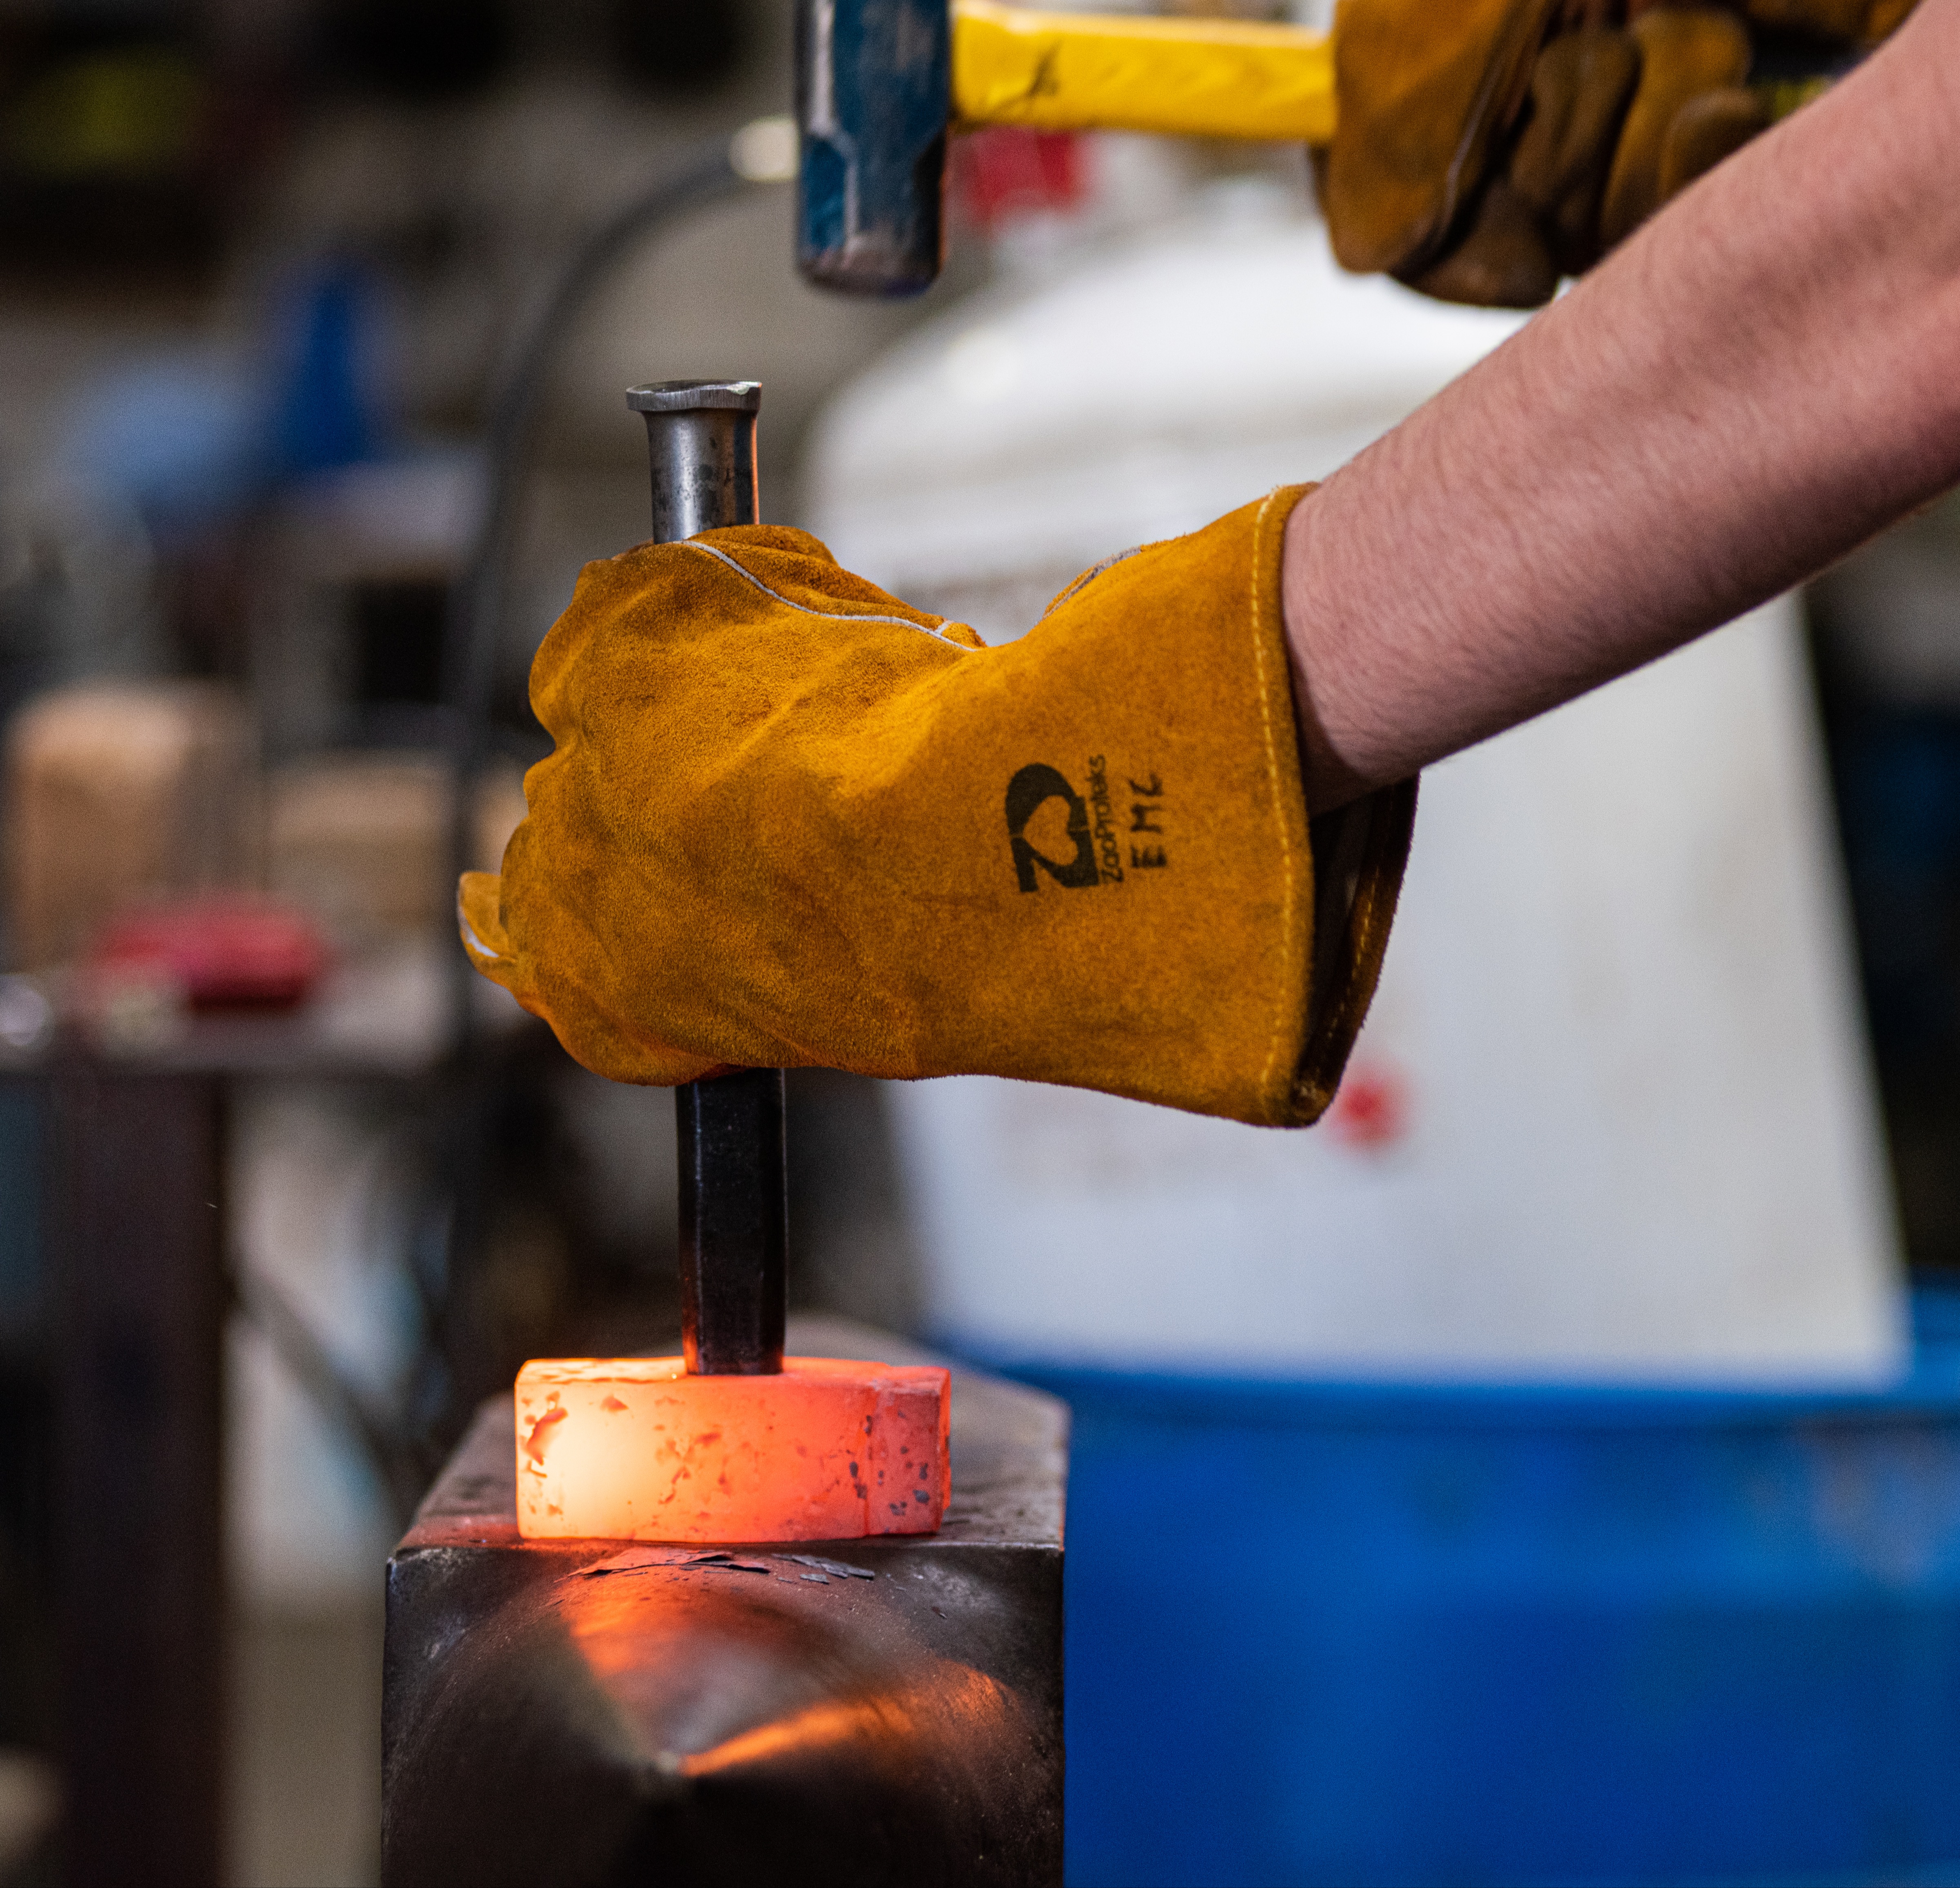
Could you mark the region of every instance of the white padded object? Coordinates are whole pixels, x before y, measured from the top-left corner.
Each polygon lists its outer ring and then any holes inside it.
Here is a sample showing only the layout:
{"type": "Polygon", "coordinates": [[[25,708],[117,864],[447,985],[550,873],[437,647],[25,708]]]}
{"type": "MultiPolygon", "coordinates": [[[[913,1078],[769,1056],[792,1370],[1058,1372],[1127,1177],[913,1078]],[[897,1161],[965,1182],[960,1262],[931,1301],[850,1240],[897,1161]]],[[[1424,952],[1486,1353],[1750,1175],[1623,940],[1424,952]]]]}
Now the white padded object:
{"type": "MultiPolygon", "coordinates": [[[[1403,910],[1349,1088],[1390,1104],[1303,1134],[1252,1129],[1077,1092],[969,1078],[890,1089],[928,1260],[928,1314],[944,1336],[999,1353],[1141,1365],[1405,1376],[1747,1383],[1883,1380],[1902,1367],[1907,1341],[1901,1269],[1794,606],[1786,602],[1605,690],[1437,768],[1426,779],[1403,910]]],[[[1324,476],[1513,330],[1516,317],[1449,309],[1335,269],[1319,227],[1253,204],[1080,261],[1058,280],[966,304],[920,332],[838,398],[817,434],[808,470],[818,529],[845,565],[995,637],[1023,629],[1074,570],[1127,544],[1195,527],[1279,482],[1324,476]]]]}

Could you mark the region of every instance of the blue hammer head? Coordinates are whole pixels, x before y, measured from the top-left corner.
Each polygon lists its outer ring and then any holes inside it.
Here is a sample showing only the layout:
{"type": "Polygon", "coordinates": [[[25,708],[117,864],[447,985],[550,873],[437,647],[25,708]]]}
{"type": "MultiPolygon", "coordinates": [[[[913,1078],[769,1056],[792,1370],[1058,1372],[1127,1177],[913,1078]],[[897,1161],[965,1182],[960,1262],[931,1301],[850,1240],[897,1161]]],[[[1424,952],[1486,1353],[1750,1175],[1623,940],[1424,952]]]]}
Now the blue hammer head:
{"type": "Polygon", "coordinates": [[[797,112],[801,142],[797,228],[797,265],[806,278],[824,288],[864,295],[902,297],[924,291],[938,275],[943,250],[943,183],[950,101],[950,18],[948,0],[802,0],[797,18],[797,112]]]}

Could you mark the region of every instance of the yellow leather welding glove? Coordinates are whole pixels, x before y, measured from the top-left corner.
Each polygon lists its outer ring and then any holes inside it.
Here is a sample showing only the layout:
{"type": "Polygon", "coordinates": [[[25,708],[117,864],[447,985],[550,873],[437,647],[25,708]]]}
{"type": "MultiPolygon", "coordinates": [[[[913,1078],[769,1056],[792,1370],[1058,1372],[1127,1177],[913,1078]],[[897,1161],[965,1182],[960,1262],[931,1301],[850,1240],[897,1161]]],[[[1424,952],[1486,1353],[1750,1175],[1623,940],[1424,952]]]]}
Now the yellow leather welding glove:
{"type": "Polygon", "coordinates": [[[1684,147],[1699,145],[1691,129],[1710,107],[1732,107],[1736,135],[1709,158],[1710,164],[1768,125],[1768,110],[1745,85],[1753,58],[1749,35],[1739,17],[1717,7],[1653,8],[1634,21],[1627,36],[1639,49],[1639,76],[1621,126],[1599,212],[1599,242],[1602,252],[1624,239],[1674,193],[1663,184],[1663,169],[1676,190],[1700,172],[1680,155],[1684,147]]]}
{"type": "Polygon", "coordinates": [[[1743,0],[1743,5],[1642,5],[1628,0],[1466,0],[1444,9],[1430,0],[1341,0],[1335,43],[1338,115],[1333,143],[1317,163],[1321,198],[1337,257],[1352,271],[1388,272],[1422,291],[1448,301],[1529,308],[1549,298],[1561,275],[1580,272],[1626,237],[1664,202],[1826,82],[1823,76],[1895,28],[1914,0],[1743,0]],[[1812,50],[1815,80],[1756,81],[1754,28],[1799,35],[1812,50]]]}
{"type": "Polygon", "coordinates": [[[527,777],[527,812],[496,875],[469,874],[460,887],[462,935],[476,964],[550,1024],[575,1059],[622,1081],[671,1085],[740,1065],[820,1065],[901,1078],[972,1071],[1080,1086],[1261,1124],[1305,1124],[1329,1101],[1375,984],[1409,840],[1413,782],[1309,824],[1303,797],[1280,591],[1281,545],[1297,489],[1280,491],[1192,535],[1131,552],[1077,578],[1023,639],[991,649],[969,628],[911,608],[846,571],[807,533],[765,526],[718,530],[590,565],[533,666],[532,704],[556,747],[527,777]]]}
{"type": "MultiPolygon", "coordinates": [[[[1334,138],[1317,163],[1319,193],[1336,256],[1350,270],[1418,278],[1461,245],[1501,170],[1504,141],[1513,126],[1558,0],[1468,0],[1441,8],[1433,0],[1343,0],[1337,11],[1334,42],[1338,113],[1334,138]]],[[[1528,255],[1517,265],[1514,298],[1549,294],[1538,288],[1549,261],[1528,255]]]]}

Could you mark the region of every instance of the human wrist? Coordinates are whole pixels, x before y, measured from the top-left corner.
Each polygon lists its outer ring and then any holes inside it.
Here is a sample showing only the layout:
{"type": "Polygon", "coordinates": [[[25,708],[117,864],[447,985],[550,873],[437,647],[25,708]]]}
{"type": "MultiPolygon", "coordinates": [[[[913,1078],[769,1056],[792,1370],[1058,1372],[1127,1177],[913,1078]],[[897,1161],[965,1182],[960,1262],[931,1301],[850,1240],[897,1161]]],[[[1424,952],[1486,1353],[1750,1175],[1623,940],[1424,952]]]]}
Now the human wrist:
{"type": "Polygon", "coordinates": [[[1322,500],[1322,488],[1304,493],[1295,504],[1285,525],[1281,581],[1282,607],[1303,789],[1309,813],[1316,816],[1349,804],[1387,781],[1374,777],[1351,756],[1344,737],[1350,735],[1348,681],[1334,556],[1329,535],[1320,527],[1332,506],[1322,500]]]}

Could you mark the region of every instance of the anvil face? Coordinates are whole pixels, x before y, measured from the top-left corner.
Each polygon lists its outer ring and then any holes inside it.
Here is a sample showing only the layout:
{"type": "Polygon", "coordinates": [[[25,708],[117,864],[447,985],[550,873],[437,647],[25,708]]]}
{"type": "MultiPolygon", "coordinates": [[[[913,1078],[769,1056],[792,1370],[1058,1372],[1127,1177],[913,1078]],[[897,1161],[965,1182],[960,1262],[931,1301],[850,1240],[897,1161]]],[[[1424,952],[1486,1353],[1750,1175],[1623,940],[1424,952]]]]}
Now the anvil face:
{"type": "MultiPolygon", "coordinates": [[[[384,1879],[391,1886],[459,1880],[552,1884],[1059,1883],[1061,1864],[1061,1522],[1067,1412],[1043,1395],[962,1371],[953,1374],[950,1497],[938,1533],[802,1545],[656,1546],[520,1536],[510,1399],[488,1402],[390,1563],[384,1729],[384,1879]]],[[[797,1332],[799,1348],[892,1352],[886,1338],[835,1327],[797,1332]]]]}

